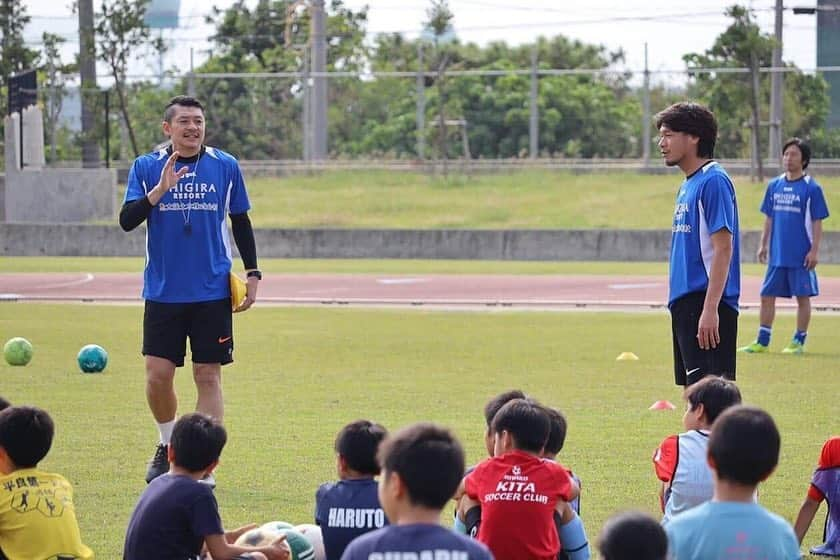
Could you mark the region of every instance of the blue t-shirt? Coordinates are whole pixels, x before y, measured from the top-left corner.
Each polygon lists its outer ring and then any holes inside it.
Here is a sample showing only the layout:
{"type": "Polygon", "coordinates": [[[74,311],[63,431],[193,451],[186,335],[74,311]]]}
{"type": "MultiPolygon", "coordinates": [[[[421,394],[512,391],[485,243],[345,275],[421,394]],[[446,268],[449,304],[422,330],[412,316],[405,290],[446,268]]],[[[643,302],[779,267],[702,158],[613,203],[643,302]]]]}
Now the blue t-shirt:
{"type": "Polygon", "coordinates": [[[769,266],[799,268],[804,267],[805,255],[810,251],[813,238],[812,224],[814,220],[821,220],[830,216],[821,187],[808,174],[795,181],[788,181],[784,174],[769,182],[760,210],[772,220],[769,262],[769,266]]]}
{"type": "Polygon", "coordinates": [[[353,541],[346,549],[340,560],[420,560],[445,558],[449,560],[492,560],[493,556],[483,544],[435,524],[410,524],[389,526],[364,535],[353,541]]]}
{"type": "MultiPolygon", "coordinates": [[[[187,165],[190,170],[152,209],[147,221],[146,252],[143,299],[165,303],[185,303],[223,299],[230,296],[229,275],[232,263],[230,234],[226,221],[227,214],[240,214],[250,210],[250,205],[241,171],[234,157],[216,148],[207,147],[195,158],[179,159],[175,166],[176,171],[187,165]]],[[[124,202],[130,202],[144,197],[159,181],[161,172],[170,154],[165,149],[138,157],[130,169],[124,202]]]]}
{"type": "Polygon", "coordinates": [[[734,186],[730,178],[717,162],[711,161],[685,179],[677,194],[672,230],[670,265],[669,307],[676,300],[690,293],[705,291],[708,287],[710,268],[714,252],[710,236],[724,228],[732,234],[733,250],[723,294],[722,301],[737,310],[740,291],[740,267],[738,211],[734,186]]]}
{"type": "Polygon", "coordinates": [[[798,541],[790,524],[781,517],[766,510],[756,503],[727,502],[707,502],[675,517],[664,527],[668,536],[670,553],[677,560],[741,560],[747,558],[770,560],[798,560],[800,556],[798,541]]]}
{"type": "Polygon", "coordinates": [[[316,492],[316,501],[315,522],[321,527],[327,560],[339,560],[348,544],[358,536],[383,527],[388,523],[378,499],[378,485],[375,479],[367,479],[345,480],[322,484],[316,492]]]}
{"type": "Polygon", "coordinates": [[[218,511],[218,505],[211,488],[187,476],[176,476],[165,474],[151,481],[141,496],[131,516],[125,538],[123,560],[148,560],[152,558],[170,560],[190,560],[198,558],[206,535],[222,535],[224,531],[218,511]]]}

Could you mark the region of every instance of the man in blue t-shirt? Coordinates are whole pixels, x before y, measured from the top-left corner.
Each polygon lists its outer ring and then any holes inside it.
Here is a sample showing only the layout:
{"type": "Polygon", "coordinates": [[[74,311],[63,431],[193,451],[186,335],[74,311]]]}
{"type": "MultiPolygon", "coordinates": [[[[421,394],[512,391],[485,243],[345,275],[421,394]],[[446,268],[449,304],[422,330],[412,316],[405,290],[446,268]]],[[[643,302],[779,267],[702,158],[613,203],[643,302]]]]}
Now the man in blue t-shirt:
{"type": "Polygon", "coordinates": [[[736,345],[740,281],[738,212],[734,184],[720,165],[712,159],[717,135],[717,122],[712,112],[697,103],[676,103],[657,115],[656,125],[660,132],[659,146],[666,165],[679,167],[686,177],[677,194],[672,226],[668,304],[672,317],[675,381],[677,385],[687,386],[707,375],[718,375],[734,380],[736,375],[736,345]]]}
{"type": "Polygon", "coordinates": [[[352,541],[341,556],[342,560],[369,560],[435,558],[448,558],[452,560],[492,560],[493,556],[483,544],[440,526],[441,510],[453,496],[464,474],[464,455],[462,447],[449,431],[429,423],[420,423],[408,427],[385,439],[380,447],[378,455],[383,472],[379,487],[379,498],[391,525],[363,535],[352,541]]]}
{"type": "Polygon", "coordinates": [[[768,263],[768,248],[769,252],[769,264],[761,291],[760,323],[757,339],[752,343],[738,350],[747,353],[759,353],[766,352],[770,343],[772,324],[775,317],[775,297],[796,297],[798,307],[796,330],[790,343],[781,352],[800,355],[803,351],[811,315],[811,305],[810,298],[819,294],[816,271],[820,241],[822,237],[822,220],[828,217],[829,213],[822,190],[815,180],[804,172],[810,162],[811,150],[807,143],[798,138],[792,138],[783,145],[783,165],[786,172],[770,181],[760,210],[766,217],[757,256],[760,263],[768,263]]]}
{"type": "Polygon", "coordinates": [[[339,560],[348,544],[358,536],[385,526],[387,521],[378,498],[378,485],[375,477],[381,472],[376,456],[379,445],[387,433],[383,426],[366,420],[358,420],[347,425],[340,431],[335,442],[336,464],[339,481],[322,484],[317,490],[315,520],[321,528],[326,556],[326,560],[339,560]]]}
{"type": "Polygon", "coordinates": [[[190,341],[194,378],[198,394],[197,410],[222,420],[221,366],[233,361],[232,311],[246,311],[254,302],[261,274],[257,267],[256,245],[248,213],[250,205],[242,175],[236,159],[221,150],[204,145],[205,125],[203,105],[193,97],[177,96],[170,101],[164,112],[163,131],[171,140],[170,147],[138,157],[130,169],[124,203],[119,218],[121,227],[128,232],[146,221],[146,258],[143,294],[145,301],[142,353],[145,357],[147,401],[159,428],[160,440],[146,474],[147,483],[168,470],[167,449],[177,413],[177,399],[173,385],[175,369],[184,365],[187,337],[190,341]],[[232,253],[226,218],[231,217],[233,236],[247,272],[247,296],[232,310],[230,283],[232,253]]]}

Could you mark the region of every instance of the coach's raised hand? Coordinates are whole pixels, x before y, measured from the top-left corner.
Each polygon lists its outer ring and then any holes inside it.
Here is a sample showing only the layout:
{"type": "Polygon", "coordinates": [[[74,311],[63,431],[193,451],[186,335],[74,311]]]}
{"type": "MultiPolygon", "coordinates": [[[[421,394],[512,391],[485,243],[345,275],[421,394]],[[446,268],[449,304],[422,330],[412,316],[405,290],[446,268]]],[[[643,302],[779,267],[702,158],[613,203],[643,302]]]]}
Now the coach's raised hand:
{"type": "Polygon", "coordinates": [[[157,184],[147,195],[148,200],[152,205],[156,205],[169,189],[176,185],[179,180],[189,171],[187,165],[177,171],[173,170],[180,152],[174,151],[168,159],[161,172],[160,178],[157,184]]]}

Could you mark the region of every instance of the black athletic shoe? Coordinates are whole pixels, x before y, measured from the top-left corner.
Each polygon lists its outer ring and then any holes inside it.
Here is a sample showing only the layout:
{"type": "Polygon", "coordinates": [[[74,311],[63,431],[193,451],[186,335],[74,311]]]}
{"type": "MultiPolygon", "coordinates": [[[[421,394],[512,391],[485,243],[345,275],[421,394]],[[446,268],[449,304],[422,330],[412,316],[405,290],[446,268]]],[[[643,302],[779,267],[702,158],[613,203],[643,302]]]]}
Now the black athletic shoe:
{"type": "Polygon", "coordinates": [[[168,452],[168,445],[164,444],[158,444],[153,457],[149,464],[145,478],[146,482],[149,483],[159,476],[169,471],[168,452]]]}

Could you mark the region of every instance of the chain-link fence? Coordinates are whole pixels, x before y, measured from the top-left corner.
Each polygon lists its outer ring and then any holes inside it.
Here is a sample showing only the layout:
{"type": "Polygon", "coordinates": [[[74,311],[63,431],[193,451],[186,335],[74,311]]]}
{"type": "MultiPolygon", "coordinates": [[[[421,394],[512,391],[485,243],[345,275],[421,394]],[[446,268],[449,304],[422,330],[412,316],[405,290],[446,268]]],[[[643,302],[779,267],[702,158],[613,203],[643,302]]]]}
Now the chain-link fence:
{"type": "MultiPolygon", "coordinates": [[[[503,161],[576,162],[593,159],[605,165],[617,160],[647,163],[658,156],[652,115],[672,102],[689,98],[706,101],[719,117],[718,156],[731,159],[751,159],[753,133],[751,96],[758,101],[759,144],[763,158],[774,161],[767,151],[769,130],[775,118],[770,113],[770,76],[773,69],[762,68],[757,74],[758,96],[753,96],[750,69],[723,68],[664,73],[637,73],[604,69],[552,69],[535,66],[529,68],[411,72],[332,73],[316,75],[294,72],[251,74],[198,74],[169,79],[166,83],[130,82],[125,91],[99,89],[90,96],[95,121],[88,135],[99,147],[101,165],[126,165],[139,153],[145,153],[166,141],[161,129],[163,110],[170,96],[191,93],[206,105],[207,143],[228,151],[255,167],[292,166],[323,159],[332,162],[402,161],[406,163],[456,161],[479,165],[503,161]],[[325,85],[327,104],[318,107],[315,90],[325,85]],[[319,123],[326,123],[325,134],[319,134],[319,123]]],[[[840,67],[827,67],[814,74],[788,68],[778,69],[784,76],[783,136],[797,135],[811,139],[816,158],[840,158],[840,130],[826,128],[830,91],[826,80],[840,79],[840,67]]],[[[81,96],[77,87],[39,88],[38,98],[44,113],[45,154],[49,166],[80,165],[84,135],[81,124],[81,96]]]]}

